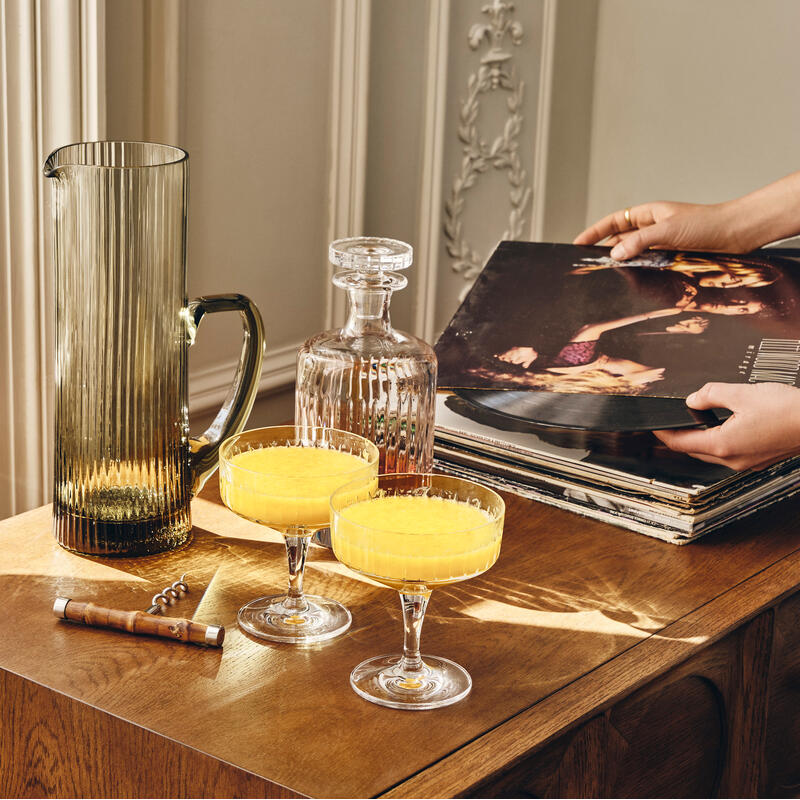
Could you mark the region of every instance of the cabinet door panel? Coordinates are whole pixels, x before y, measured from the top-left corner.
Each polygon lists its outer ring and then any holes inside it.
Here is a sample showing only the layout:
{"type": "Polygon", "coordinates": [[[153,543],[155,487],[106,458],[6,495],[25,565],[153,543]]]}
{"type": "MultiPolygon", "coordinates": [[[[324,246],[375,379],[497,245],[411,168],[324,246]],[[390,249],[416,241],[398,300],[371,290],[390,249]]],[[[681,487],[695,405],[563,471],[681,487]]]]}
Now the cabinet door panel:
{"type": "Polygon", "coordinates": [[[767,759],[768,793],[770,797],[797,797],[800,793],[800,593],[784,601],[776,610],[773,659],[767,722],[767,759]]]}
{"type": "MultiPolygon", "coordinates": [[[[763,795],[768,682],[771,674],[774,609],[768,609],[762,614],[597,715],[534,752],[503,774],[477,787],[471,796],[488,797],[747,797],[763,795]]],[[[800,659],[797,646],[792,644],[777,697],[782,704],[792,706],[792,712],[774,716],[773,751],[781,750],[780,737],[793,737],[791,753],[776,764],[776,774],[789,781],[797,770],[800,724],[795,710],[800,708],[800,659]]],[[[800,636],[800,602],[784,612],[785,640],[800,636]]]]}

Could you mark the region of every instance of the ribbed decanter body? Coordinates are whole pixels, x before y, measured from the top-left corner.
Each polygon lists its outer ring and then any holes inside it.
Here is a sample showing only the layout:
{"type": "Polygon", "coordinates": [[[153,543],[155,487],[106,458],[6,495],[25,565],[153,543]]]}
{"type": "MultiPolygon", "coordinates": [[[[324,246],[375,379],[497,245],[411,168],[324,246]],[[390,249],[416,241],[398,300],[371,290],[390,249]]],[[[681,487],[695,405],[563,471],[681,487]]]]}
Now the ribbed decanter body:
{"type": "Polygon", "coordinates": [[[298,353],[296,395],[296,425],[329,426],[357,433],[373,441],[380,450],[380,473],[427,472],[432,468],[437,359],[431,346],[420,339],[391,328],[389,309],[392,292],[406,285],[406,278],[388,269],[407,267],[411,261],[411,246],[392,240],[360,238],[336,241],[331,246],[331,261],[346,270],[334,276],[334,283],[348,292],[350,304],[347,322],[343,328],[320,333],[307,341],[298,353]]]}

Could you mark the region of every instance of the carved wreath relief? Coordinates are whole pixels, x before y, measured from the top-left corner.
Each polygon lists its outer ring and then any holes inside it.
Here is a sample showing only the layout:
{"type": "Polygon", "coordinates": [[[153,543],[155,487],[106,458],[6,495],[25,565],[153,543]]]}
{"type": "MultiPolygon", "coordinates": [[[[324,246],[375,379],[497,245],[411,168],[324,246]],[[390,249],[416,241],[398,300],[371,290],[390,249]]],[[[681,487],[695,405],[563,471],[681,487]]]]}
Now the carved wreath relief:
{"type": "Polygon", "coordinates": [[[531,187],[527,185],[527,175],[522,166],[518,150],[523,117],[521,112],[525,82],[517,79],[511,62],[512,54],[503,50],[501,45],[507,34],[515,47],[521,43],[523,31],[520,22],[509,19],[514,10],[514,3],[494,0],[491,4],[484,5],[481,11],[489,16],[490,23],[476,23],[469,29],[468,40],[471,50],[477,50],[485,39],[491,48],[482,56],[477,73],[470,74],[467,85],[468,92],[459,114],[458,139],[463,144],[461,169],[455,177],[445,205],[444,235],[448,254],[453,259],[452,268],[468,282],[463,295],[482,268],[485,261],[466,240],[463,229],[463,215],[467,191],[474,186],[480,176],[491,169],[505,171],[510,188],[509,197],[511,207],[507,227],[501,239],[518,239],[522,232],[524,215],[531,198],[531,187]],[[507,104],[509,113],[502,132],[489,143],[480,135],[477,125],[482,95],[497,91],[508,91],[507,104]]]}

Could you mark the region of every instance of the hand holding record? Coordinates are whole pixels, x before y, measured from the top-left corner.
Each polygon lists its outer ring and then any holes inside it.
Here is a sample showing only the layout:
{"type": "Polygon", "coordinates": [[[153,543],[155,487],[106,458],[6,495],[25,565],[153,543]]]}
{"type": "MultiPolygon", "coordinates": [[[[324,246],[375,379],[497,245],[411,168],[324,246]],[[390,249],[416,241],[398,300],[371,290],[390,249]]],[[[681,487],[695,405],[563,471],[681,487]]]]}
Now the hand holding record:
{"type": "Polygon", "coordinates": [[[677,202],[649,202],[613,212],[584,230],[573,240],[578,246],[603,242],[613,248],[609,255],[615,260],[627,260],[650,248],[668,250],[699,250],[738,253],[745,253],[772,242],[797,235],[800,231],[797,212],[800,207],[800,172],[796,172],[741,197],[721,203],[707,205],[677,202]]]}
{"type": "Polygon", "coordinates": [[[687,398],[686,403],[691,409],[702,410],[720,407],[729,409],[734,413],[722,425],[702,430],[654,430],[655,435],[670,448],[708,462],[721,464],[736,470],[761,469],[772,463],[800,453],[800,389],[779,383],[735,384],[723,383],[708,383],[687,398]]]}
{"type": "Polygon", "coordinates": [[[705,205],[679,202],[649,202],[610,214],[580,233],[573,244],[596,244],[607,238],[604,244],[613,248],[610,253],[611,258],[622,260],[629,259],[649,249],[702,250],[724,252],[744,252],[751,248],[739,242],[731,232],[737,232],[734,209],[728,204],[705,205]]]}

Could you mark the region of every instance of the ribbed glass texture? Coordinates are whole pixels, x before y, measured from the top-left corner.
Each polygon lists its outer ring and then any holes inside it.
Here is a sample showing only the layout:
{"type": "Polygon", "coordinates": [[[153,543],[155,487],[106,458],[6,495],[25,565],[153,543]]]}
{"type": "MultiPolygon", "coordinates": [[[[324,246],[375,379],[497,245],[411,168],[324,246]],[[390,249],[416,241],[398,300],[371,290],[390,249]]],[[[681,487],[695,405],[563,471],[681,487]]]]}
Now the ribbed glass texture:
{"type": "Polygon", "coordinates": [[[63,546],[83,553],[127,555],[162,551],[183,543],[190,535],[189,501],[190,497],[187,403],[187,352],[185,246],[188,159],[179,148],[145,143],[105,142],[70,145],[51,154],[44,173],[54,179],[56,320],[54,512],[56,537],[63,546]]]}
{"type": "Polygon", "coordinates": [[[347,291],[349,298],[349,317],[344,328],[322,333],[308,340],[298,353],[295,416],[296,425],[333,427],[362,435],[375,443],[380,451],[379,473],[429,472],[432,467],[437,360],[433,349],[422,340],[392,328],[389,313],[391,293],[406,286],[406,278],[391,270],[406,268],[411,262],[411,246],[395,240],[359,237],[331,244],[331,261],[345,270],[334,277],[334,283],[347,291]]]}
{"type": "Polygon", "coordinates": [[[436,362],[417,340],[404,341],[401,353],[386,358],[364,349],[361,354],[346,350],[340,346],[354,344],[336,331],[310,339],[299,352],[296,400],[296,424],[304,426],[327,426],[359,434],[375,443],[380,451],[379,473],[414,472],[429,472],[432,465],[432,447],[436,362]]]}

